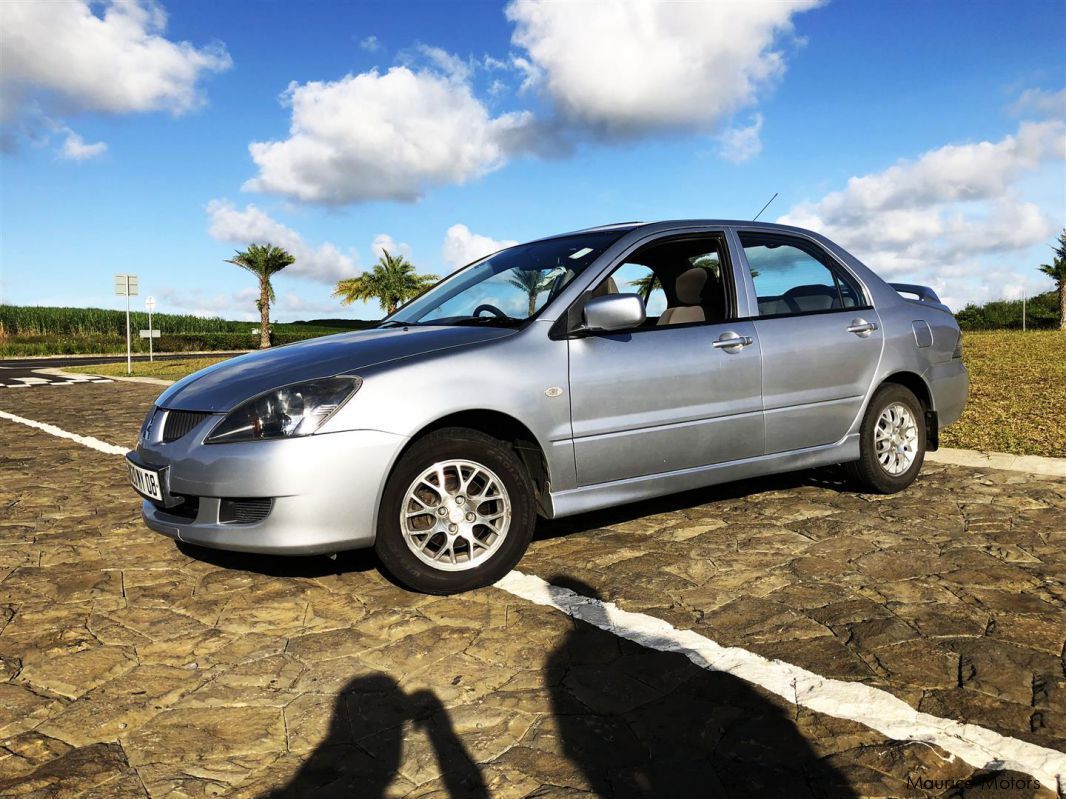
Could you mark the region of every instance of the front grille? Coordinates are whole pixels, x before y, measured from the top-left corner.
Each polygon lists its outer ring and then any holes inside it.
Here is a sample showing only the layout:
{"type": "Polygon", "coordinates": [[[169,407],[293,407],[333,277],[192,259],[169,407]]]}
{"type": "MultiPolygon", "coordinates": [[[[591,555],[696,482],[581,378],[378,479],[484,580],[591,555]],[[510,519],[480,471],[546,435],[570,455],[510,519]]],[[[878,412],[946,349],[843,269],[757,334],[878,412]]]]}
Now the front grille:
{"type": "Polygon", "coordinates": [[[219,523],[252,524],[261,521],[266,518],[272,508],[272,498],[246,498],[244,499],[221,499],[219,509],[219,523]]]}
{"type": "Polygon", "coordinates": [[[163,442],[168,443],[178,440],[192,430],[211,414],[204,412],[196,412],[175,410],[167,411],[164,426],[162,437],[163,442]]]}

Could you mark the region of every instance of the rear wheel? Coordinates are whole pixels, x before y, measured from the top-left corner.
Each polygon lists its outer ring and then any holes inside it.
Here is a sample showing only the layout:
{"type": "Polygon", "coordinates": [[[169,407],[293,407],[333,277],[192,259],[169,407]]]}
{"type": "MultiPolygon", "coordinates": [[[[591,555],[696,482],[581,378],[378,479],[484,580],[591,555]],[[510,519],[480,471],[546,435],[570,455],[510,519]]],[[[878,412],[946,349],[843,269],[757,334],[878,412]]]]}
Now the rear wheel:
{"type": "Polygon", "coordinates": [[[909,389],[897,384],[886,384],[875,392],[864,417],[860,430],[860,460],[844,465],[849,480],[861,490],[885,494],[898,492],[909,486],[917,476],[923,464],[926,446],[925,414],[920,402],[909,389]]]}
{"type": "Polygon", "coordinates": [[[433,432],[413,444],[398,462],[386,486],[380,511],[375,549],[384,567],[400,582],[413,589],[434,594],[456,593],[493,583],[505,575],[524,554],[533,531],[536,519],[533,486],[523,465],[510,446],[480,432],[463,428],[450,428],[433,432]]]}

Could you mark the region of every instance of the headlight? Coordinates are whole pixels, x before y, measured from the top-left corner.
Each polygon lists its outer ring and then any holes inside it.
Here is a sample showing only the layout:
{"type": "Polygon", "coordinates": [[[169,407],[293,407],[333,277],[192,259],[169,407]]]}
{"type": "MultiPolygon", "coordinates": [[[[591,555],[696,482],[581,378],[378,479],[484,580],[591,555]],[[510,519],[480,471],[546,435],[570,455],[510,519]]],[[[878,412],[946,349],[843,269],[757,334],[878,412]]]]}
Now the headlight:
{"type": "Polygon", "coordinates": [[[329,377],[285,386],[263,394],[244,403],[231,412],[212,431],[204,443],[223,443],[304,436],[314,433],[362,386],[362,380],[357,377],[329,377]]]}

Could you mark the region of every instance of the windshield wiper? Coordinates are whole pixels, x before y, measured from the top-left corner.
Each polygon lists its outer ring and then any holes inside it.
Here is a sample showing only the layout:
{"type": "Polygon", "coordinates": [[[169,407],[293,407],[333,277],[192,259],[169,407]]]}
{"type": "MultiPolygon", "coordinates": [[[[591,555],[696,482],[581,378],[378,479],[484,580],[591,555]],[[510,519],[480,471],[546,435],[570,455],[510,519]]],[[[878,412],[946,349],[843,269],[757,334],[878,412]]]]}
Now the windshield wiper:
{"type": "Polygon", "coordinates": [[[407,322],[396,320],[387,320],[382,322],[377,325],[377,328],[383,328],[393,326],[405,327],[415,325],[419,323],[407,322]]]}
{"type": "Polygon", "coordinates": [[[468,317],[456,319],[446,324],[453,326],[490,326],[511,327],[521,323],[522,320],[509,317],[505,318],[494,316],[481,316],[477,317],[468,317]]]}

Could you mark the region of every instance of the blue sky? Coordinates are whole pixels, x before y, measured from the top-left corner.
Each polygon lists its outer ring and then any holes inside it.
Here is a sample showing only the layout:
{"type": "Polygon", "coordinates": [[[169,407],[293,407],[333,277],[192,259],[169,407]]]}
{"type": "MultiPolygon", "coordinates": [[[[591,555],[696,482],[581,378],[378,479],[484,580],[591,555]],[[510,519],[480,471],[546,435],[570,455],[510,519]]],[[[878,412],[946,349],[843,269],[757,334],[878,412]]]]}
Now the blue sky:
{"type": "Polygon", "coordinates": [[[1050,288],[1035,268],[1066,221],[1066,55],[1066,15],[1058,0],[1019,2],[656,3],[633,0],[609,4],[517,0],[513,3],[168,2],[36,3],[13,0],[0,7],[0,127],[0,299],[15,304],[119,306],[111,291],[112,273],[134,271],[162,310],[253,318],[252,278],[223,260],[247,241],[269,238],[297,252],[299,263],[276,279],[278,319],[379,316],[376,307],[342,308],[329,296],[333,280],[371,266],[381,245],[402,250],[425,272],[443,273],[497,245],[607,222],[702,217],[751,217],[776,190],[780,195],[763,217],[798,223],[829,234],[885,276],[931,284],[953,305],[1050,288]]]}

